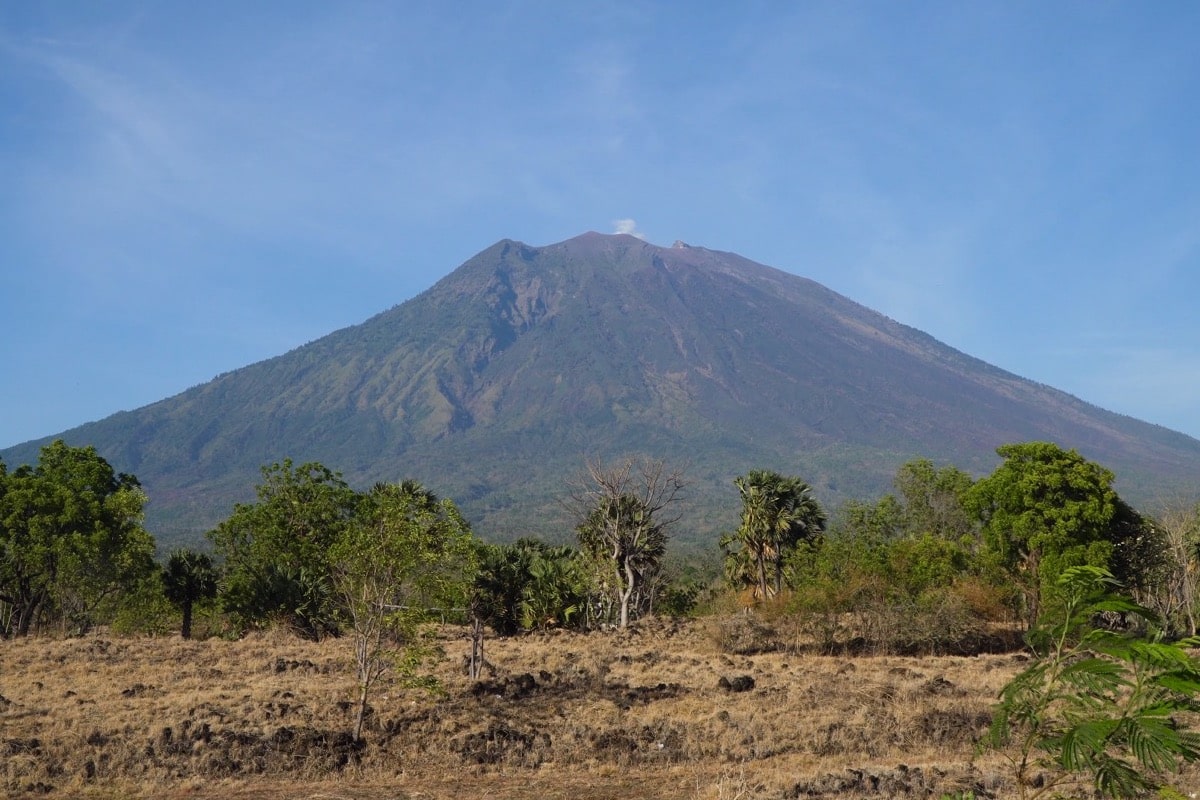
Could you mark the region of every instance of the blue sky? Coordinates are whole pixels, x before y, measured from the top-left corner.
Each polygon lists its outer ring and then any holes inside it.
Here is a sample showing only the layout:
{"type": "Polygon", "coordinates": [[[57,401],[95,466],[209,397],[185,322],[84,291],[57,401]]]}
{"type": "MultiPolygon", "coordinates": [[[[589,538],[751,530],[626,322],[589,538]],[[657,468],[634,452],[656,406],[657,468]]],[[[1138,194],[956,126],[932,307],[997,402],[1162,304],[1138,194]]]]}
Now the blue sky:
{"type": "Polygon", "coordinates": [[[981,359],[1107,408],[1200,436],[1200,47],[1200,5],[1182,2],[562,3],[78,2],[0,4],[0,360],[0,447],[142,406],[360,321],[422,291],[469,257],[503,237],[543,246],[589,230],[632,230],[663,246],[680,239],[802,274],[981,359]]]}

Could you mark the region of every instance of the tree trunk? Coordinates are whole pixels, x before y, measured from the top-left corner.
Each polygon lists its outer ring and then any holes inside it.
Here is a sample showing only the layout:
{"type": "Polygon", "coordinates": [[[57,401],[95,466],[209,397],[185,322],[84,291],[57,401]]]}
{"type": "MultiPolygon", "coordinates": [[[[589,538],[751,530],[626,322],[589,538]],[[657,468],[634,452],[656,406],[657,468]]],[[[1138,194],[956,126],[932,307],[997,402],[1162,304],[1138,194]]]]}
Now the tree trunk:
{"type": "Polygon", "coordinates": [[[365,681],[360,684],[358,705],[353,733],[353,741],[357,743],[361,741],[361,736],[364,723],[367,704],[368,692],[369,687],[365,681]]]}
{"type": "Polygon", "coordinates": [[[620,594],[620,615],[619,628],[627,628],[629,621],[629,612],[630,600],[634,592],[636,576],[630,563],[627,560],[623,566],[625,575],[624,585],[621,589],[620,594]]]}
{"type": "Polygon", "coordinates": [[[473,615],[471,626],[471,651],[469,665],[469,675],[472,680],[478,680],[484,661],[484,628],[482,618],[473,615]]]}
{"type": "Polygon", "coordinates": [[[17,636],[24,636],[28,635],[34,615],[29,607],[18,608],[16,631],[17,636]]]}
{"type": "Polygon", "coordinates": [[[768,595],[765,558],[765,553],[760,550],[756,554],[756,559],[758,575],[759,597],[759,601],[765,601],[768,595]]]}
{"type": "Polygon", "coordinates": [[[38,592],[25,589],[18,594],[13,605],[16,619],[15,626],[15,635],[20,636],[27,636],[34,621],[37,617],[40,609],[47,598],[48,594],[45,590],[38,592]]]}
{"type": "Polygon", "coordinates": [[[186,598],[182,605],[182,613],[181,638],[186,640],[191,638],[192,629],[193,607],[193,602],[190,598],[186,598]]]}
{"type": "Polygon", "coordinates": [[[1040,562],[1040,553],[1035,551],[1028,554],[1025,560],[1025,566],[1028,585],[1028,592],[1026,597],[1027,629],[1032,630],[1036,625],[1040,615],[1041,587],[1040,562]]]}

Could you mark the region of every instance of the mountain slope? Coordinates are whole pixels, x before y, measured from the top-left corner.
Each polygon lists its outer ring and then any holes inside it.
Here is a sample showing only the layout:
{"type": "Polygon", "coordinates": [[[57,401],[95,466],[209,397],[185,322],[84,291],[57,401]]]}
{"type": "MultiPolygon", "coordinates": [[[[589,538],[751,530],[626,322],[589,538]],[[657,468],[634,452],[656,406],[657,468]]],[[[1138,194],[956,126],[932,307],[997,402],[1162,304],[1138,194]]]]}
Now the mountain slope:
{"type": "MultiPolygon", "coordinates": [[[[1131,500],[1194,489],[1200,477],[1200,441],[1099,409],[1063,393],[991,367],[809,281],[729,254],[680,244],[663,249],[629,236],[588,234],[545,248],[503,240],[474,257],[424,293],[371,319],[269,360],[240,369],[166,400],[64,433],[72,444],[92,444],[119,469],[139,475],[151,495],[149,524],[164,542],[194,538],[228,513],[234,500],[250,499],[260,465],[283,459],[322,461],[356,485],[411,476],[459,502],[482,536],[507,540],[527,533],[566,537],[571,527],[557,507],[567,477],[579,471],[585,456],[611,457],[634,450],[689,466],[692,507],[683,536],[704,541],[733,522],[737,503],[731,479],[751,468],[774,468],[803,475],[826,504],[885,491],[897,464],[919,455],[981,473],[992,469],[996,445],[1041,438],[1077,449],[1114,470],[1131,500]]],[[[32,462],[39,441],[3,452],[7,464],[32,462]]]]}

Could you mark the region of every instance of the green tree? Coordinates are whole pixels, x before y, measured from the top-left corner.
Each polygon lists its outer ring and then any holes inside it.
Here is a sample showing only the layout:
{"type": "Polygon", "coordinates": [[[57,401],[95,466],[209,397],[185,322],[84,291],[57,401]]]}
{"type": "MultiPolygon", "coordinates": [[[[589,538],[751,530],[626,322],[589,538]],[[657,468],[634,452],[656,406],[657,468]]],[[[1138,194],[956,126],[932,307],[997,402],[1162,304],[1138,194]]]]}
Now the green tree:
{"type": "Polygon", "coordinates": [[[732,534],[722,538],[721,545],[726,554],[728,576],[736,583],[754,587],[757,598],[764,599],[780,591],[783,585],[784,565],[789,551],[802,541],[816,539],[825,529],[826,515],[812,495],[810,486],[798,477],[784,476],[776,472],[757,470],[735,479],[742,503],[740,527],[732,534]]]}
{"type": "Polygon", "coordinates": [[[953,467],[937,468],[922,458],[904,465],[896,472],[895,491],[874,503],[845,502],[817,542],[803,542],[793,550],[785,565],[786,581],[797,590],[791,601],[824,650],[831,651],[852,638],[881,652],[969,652],[983,641],[986,618],[1002,608],[1000,592],[980,577],[978,530],[962,501],[972,482],[969,476],[953,467]]]}
{"type": "Polygon", "coordinates": [[[524,630],[569,624],[586,604],[587,587],[579,562],[579,551],[567,546],[554,547],[533,539],[523,538],[511,544],[479,544],[476,551],[477,567],[468,600],[471,647],[469,675],[476,679],[484,663],[484,627],[489,624],[498,636],[509,636],[524,630]]]}
{"type": "Polygon", "coordinates": [[[511,544],[480,546],[478,560],[479,564],[472,590],[474,614],[501,636],[513,635],[521,630],[551,625],[565,625],[584,606],[586,590],[578,563],[579,551],[567,546],[552,546],[533,539],[523,538],[511,544]]]}
{"type": "Polygon", "coordinates": [[[568,546],[548,546],[540,543],[529,565],[528,581],[523,589],[520,607],[522,629],[530,630],[572,625],[586,605],[589,586],[586,573],[582,565],[580,551],[568,546]]]}
{"type": "Polygon", "coordinates": [[[964,499],[974,483],[970,475],[953,466],[938,468],[928,459],[916,459],[901,466],[897,471],[894,482],[901,508],[902,529],[905,535],[918,537],[928,534],[950,542],[974,535],[976,525],[964,499]]]}
{"type": "Polygon", "coordinates": [[[887,548],[888,574],[889,581],[906,597],[914,598],[929,590],[950,587],[958,579],[970,574],[973,564],[973,559],[970,553],[958,543],[944,539],[930,533],[906,538],[891,543],[887,548]]]}
{"type": "Polygon", "coordinates": [[[570,504],[578,520],[576,529],[581,549],[591,558],[596,569],[594,586],[621,628],[625,628],[633,616],[650,606],[654,576],[661,567],[665,553],[669,527],[679,520],[678,504],[684,485],[682,472],[668,469],[662,461],[629,458],[614,466],[607,466],[596,460],[586,463],[586,475],[575,487],[570,504]]]}
{"type": "Polygon", "coordinates": [[[580,546],[591,558],[596,569],[595,585],[609,609],[615,609],[619,627],[627,627],[632,611],[635,615],[642,606],[635,601],[635,596],[643,594],[660,568],[665,555],[667,538],[665,528],[653,521],[653,517],[644,503],[631,494],[602,499],[577,529],[580,546]]]}
{"type": "Polygon", "coordinates": [[[119,597],[153,572],[154,540],[141,524],[146,497],[134,475],[118,473],[91,447],[70,447],[59,439],[41,450],[37,467],[21,466],[10,474],[0,468],[0,601],[9,611],[0,617],[0,634],[25,636],[43,615],[58,614],[78,630],[91,626],[105,607],[114,606],[119,597]]]}
{"type": "Polygon", "coordinates": [[[218,587],[218,576],[211,557],[207,554],[189,550],[176,550],[170,556],[162,571],[162,583],[165,596],[182,613],[181,638],[191,639],[194,604],[214,598],[218,587]]]}
{"type": "Polygon", "coordinates": [[[1086,565],[1065,568],[1056,581],[1062,601],[1055,618],[1036,627],[1028,637],[1034,656],[1028,666],[1002,689],[987,742],[1008,756],[1020,798],[1060,797],[1064,788],[1085,778],[1103,797],[1139,797],[1162,787],[1163,780],[1183,763],[1200,760],[1200,736],[1184,727],[1181,720],[1200,710],[1200,663],[1187,651],[1200,643],[1194,639],[1171,643],[1157,639],[1120,634],[1095,626],[1094,620],[1105,611],[1154,619],[1152,612],[1118,594],[1119,582],[1105,569],[1086,565]]]}
{"type": "Polygon", "coordinates": [[[521,629],[521,604],[526,587],[530,580],[530,567],[535,556],[535,550],[521,541],[508,545],[480,544],[477,555],[478,568],[472,587],[471,600],[471,617],[481,625],[490,624],[497,635],[508,636],[515,634],[521,629]]]}
{"type": "Polygon", "coordinates": [[[433,651],[429,641],[431,609],[464,603],[473,574],[476,548],[467,524],[451,500],[441,500],[418,484],[409,481],[399,484],[376,484],[363,498],[351,523],[344,527],[330,551],[333,584],[350,621],[358,686],[357,706],[353,735],[360,742],[370,690],[389,669],[394,669],[405,686],[434,687],[437,682],[419,672],[433,651]]]}
{"type": "Polygon", "coordinates": [[[241,625],[256,625],[276,618],[291,624],[300,634],[313,639],[337,630],[336,605],[330,583],[329,550],[347,528],[360,497],[344,481],[340,475],[315,462],[294,467],[291,459],[262,468],[263,481],[257,487],[257,503],[237,504],[232,515],[209,534],[217,553],[224,558],[225,579],[221,590],[221,603],[241,625]]]}
{"type": "MultiPolygon", "coordinates": [[[[1113,555],[1140,531],[1140,518],[1118,496],[1112,487],[1113,473],[1072,451],[1044,441],[1004,445],[996,451],[1005,460],[991,475],[978,481],[967,494],[966,503],[983,526],[984,559],[1017,584],[1023,596],[1025,616],[1030,627],[1036,622],[1046,595],[1052,595],[1058,578],[1068,566],[1089,565],[1112,569],[1118,562],[1113,555]]],[[[1122,563],[1117,578],[1136,583],[1138,563],[1122,563]]]]}

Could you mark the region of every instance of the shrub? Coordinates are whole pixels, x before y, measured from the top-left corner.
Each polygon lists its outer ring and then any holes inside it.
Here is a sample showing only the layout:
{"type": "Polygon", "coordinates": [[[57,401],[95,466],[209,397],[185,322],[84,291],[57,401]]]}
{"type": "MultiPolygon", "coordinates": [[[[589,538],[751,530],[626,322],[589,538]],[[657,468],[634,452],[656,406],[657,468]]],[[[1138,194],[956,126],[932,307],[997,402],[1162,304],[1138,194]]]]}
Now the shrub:
{"type": "Polygon", "coordinates": [[[1043,619],[1028,636],[1035,655],[1029,666],[1003,688],[995,713],[988,743],[1007,754],[1020,798],[1038,797],[1089,779],[1098,793],[1110,797],[1133,797],[1162,788],[1164,777],[1184,763],[1200,759],[1200,735],[1183,727],[1180,713],[1200,711],[1200,664],[1185,648],[1200,646],[1200,638],[1171,643],[1152,637],[1122,634],[1094,626],[1096,615],[1111,612],[1153,619],[1152,612],[1114,593],[1118,584],[1109,572],[1093,565],[1067,568],[1056,583],[1063,603],[1053,619],[1043,619]]]}
{"type": "Polygon", "coordinates": [[[714,619],[710,630],[713,640],[723,652],[740,655],[751,655],[776,651],[779,647],[779,638],[775,628],[767,624],[753,613],[743,613],[714,619]]]}

